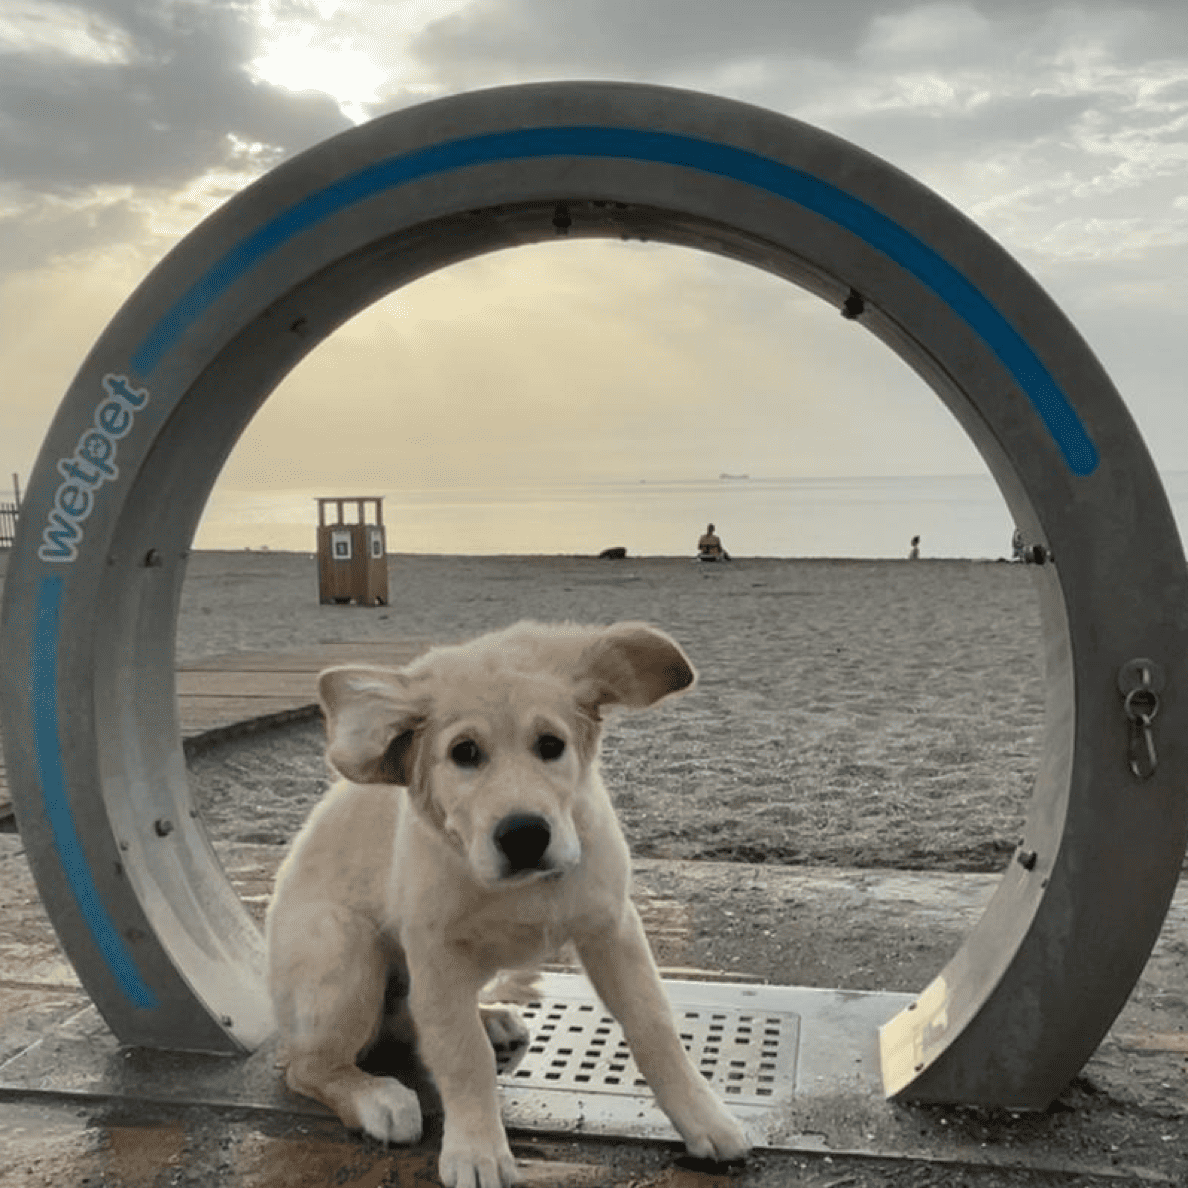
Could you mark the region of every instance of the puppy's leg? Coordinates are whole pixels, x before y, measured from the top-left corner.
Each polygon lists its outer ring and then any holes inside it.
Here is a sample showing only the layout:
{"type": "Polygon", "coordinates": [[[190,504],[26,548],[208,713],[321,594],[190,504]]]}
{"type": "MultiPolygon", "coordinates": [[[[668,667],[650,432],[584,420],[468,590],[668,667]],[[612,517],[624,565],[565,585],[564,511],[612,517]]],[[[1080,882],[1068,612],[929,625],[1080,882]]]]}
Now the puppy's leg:
{"type": "Polygon", "coordinates": [[[269,920],[268,936],[271,989],[278,1026],[289,1053],[288,1086],[329,1106],[349,1129],[361,1129],[382,1142],[413,1143],[421,1137],[421,1112],[416,1094],[393,1078],[371,1076],[355,1066],[356,1055],[375,1037],[382,1013],[387,963],[375,926],[336,904],[281,905],[269,920]]]}
{"type": "Polygon", "coordinates": [[[479,993],[479,1007],[483,1024],[496,1055],[498,1072],[505,1076],[516,1067],[527,1052],[531,1035],[515,1005],[533,1002],[539,997],[539,970],[535,968],[504,970],[479,993]]]}
{"type": "Polygon", "coordinates": [[[517,1182],[518,1175],[500,1118],[494,1052],[481,1018],[477,997],[484,978],[470,967],[464,955],[456,950],[442,950],[440,939],[429,937],[421,945],[405,937],[411,979],[410,1006],[416,1027],[420,1057],[434,1079],[444,1108],[444,1128],[438,1174],[445,1188],[504,1188],[517,1182]]]}
{"type": "MultiPolygon", "coordinates": [[[[499,1075],[505,1075],[518,1065],[528,1050],[531,1034],[516,1006],[511,1002],[489,998],[485,991],[479,998],[480,1017],[488,1039],[495,1053],[499,1075]]],[[[388,995],[385,999],[381,1041],[412,1047],[416,1041],[416,1030],[407,999],[407,982],[404,989],[404,996],[395,1002],[390,1001],[392,983],[389,979],[388,995]]]]}
{"type": "Polygon", "coordinates": [[[747,1154],[750,1144],[738,1123],[725,1110],[683,1048],[638,914],[630,902],[615,933],[585,937],[578,945],[579,954],[595,990],[622,1027],[633,1056],[661,1106],[695,1157],[719,1161],[738,1160],[747,1154]]]}
{"type": "Polygon", "coordinates": [[[482,1024],[495,1054],[499,1072],[504,1076],[517,1066],[527,1052],[531,1036],[515,1005],[499,1003],[482,1003],[479,1007],[482,1024]]]}

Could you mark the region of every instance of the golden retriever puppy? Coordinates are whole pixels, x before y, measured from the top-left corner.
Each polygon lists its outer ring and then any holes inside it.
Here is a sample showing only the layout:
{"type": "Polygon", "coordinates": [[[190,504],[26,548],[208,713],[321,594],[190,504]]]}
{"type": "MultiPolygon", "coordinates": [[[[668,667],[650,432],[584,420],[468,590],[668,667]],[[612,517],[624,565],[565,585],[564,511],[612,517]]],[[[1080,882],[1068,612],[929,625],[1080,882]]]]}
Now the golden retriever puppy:
{"type": "Polygon", "coordinates": [[[502,971],[534,968],[572,940],[599,996],[620,1023],[642,1073],[694,1157],[725,1161],[743,1158],[749,1142],[683,1050],[637,911],[629,899],[630,856],[597,766],[602,712],[610,707],[643,708],[692,686],[696,673],[670,637],[640,622],[602,628],[522,623],[462,645],[437,648],[400,670],[347,666],[323,672],[318,687],[327,725],[329,763],[343,776],[311,813],[280,870],[267,922],[269,977],[278,1025],[289,1054],[288,1084],[332,1108],[347,1126],[394,1143],[414,1142],[421,1134],[417,1096],[394,1078],[371,1076],[355,1060],[378,1036],[389,977],[404,983],[419,1056],[433,1077],[445,1111],[439,1174],[447,1188],[502,1188],[518,1178],[500,1118],[493,1044],[513,1047],[526,1041],[523,1025],[508,1010],[479,1006],[481,988],[502,971]]]}

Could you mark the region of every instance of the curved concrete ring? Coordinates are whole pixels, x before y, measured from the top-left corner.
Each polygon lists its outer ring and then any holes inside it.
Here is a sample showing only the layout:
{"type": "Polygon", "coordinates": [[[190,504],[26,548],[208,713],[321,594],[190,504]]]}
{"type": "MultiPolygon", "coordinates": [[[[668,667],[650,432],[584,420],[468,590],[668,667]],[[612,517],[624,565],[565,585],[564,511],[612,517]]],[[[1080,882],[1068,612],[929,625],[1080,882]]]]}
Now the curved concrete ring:
{"type": "Polygon", "coordinates": [[[1185,842],[1188,705],[1181,691],[1188,648],[1188,579],[1176,529],[1152,463],[1119,395],[1068,321],[1020,267],[964,217],[916,181],[846,142],[771,112],[705,95],[641,85],[560,83],[468,94],[393,113],[322,144],[264,175],[185,238],[130,297],[84,362],[50,429],[29,487],[5,590],[3,704],[7,759],[19,822],[42,895],[64,947],[113,1031],[126,1043],[211,1051],[249,1050],[269,1032],[260,938],[220,871],[190,801],[176,719],[173,650],[178,600],[193,531],[223,461],[256,409],[294,363],[353,313],[409,280],[476,254],[564,235],[653,239],[723,254],[778,274],[818,294],[884,340],[934,388],[979,448],[1028,540],[1041,543],[1055,562],[1037,568],[1047,662],[1046,742],[1024,841],[983,918],[937,980],[881,1033],[886,1091],[906,1097],[1024,1107],[1046,1105],[1087,1059],[1131,991],[1157,935],[1180,869],[1185,842]],[[1145,656],[1162,667],[1156,771],[1142,779],[1128,765],[1132,734],[1117,680],[1123,665],[1145,656]]]}

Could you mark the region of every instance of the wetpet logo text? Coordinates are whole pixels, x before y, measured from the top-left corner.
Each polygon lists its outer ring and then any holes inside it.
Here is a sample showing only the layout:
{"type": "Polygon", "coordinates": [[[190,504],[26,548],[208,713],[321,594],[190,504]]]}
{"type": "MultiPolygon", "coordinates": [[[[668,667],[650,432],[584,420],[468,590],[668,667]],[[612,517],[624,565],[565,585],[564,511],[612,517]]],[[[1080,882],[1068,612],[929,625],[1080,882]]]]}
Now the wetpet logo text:
{"type": "Polygon", "coordinates": [[[93,511],[97,491],[105,482],[114,481],[120,473],[116,464],[117,442],[128,434],[135,420],[135,413],[149,402],[149,391],[132,387],[126,376],[106,374],[101,381],[107,396],[95,409],[92,427],[82,433],[72,455],[59,460],[56,467],[65,480],[57,489],[38,553],[45,562],[71,562],[77,557],[77,544],[83,537],[82,524],[93,511]]]}

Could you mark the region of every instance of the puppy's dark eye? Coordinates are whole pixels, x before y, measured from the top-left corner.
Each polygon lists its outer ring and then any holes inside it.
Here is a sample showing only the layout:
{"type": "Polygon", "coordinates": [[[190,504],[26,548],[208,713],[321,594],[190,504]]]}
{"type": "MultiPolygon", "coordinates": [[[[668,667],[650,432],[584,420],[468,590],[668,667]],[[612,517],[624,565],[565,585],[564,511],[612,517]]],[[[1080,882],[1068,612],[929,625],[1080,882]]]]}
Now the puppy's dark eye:
{"type": "Polygon", "coordinates": [[[450,749],[450,758],[457,765],[461,767],[477,767],[482,761],[483,755],[477,744],[472,740],[467,739],[457,743],[450,749]]]}
{"type": "Polygon", "coordinates": [[[549,761],[559,759],[564,752],[566,744],[564,740],[552,734],[542,734],[536,742],[536,752],[542,760],[549,761]]]}

